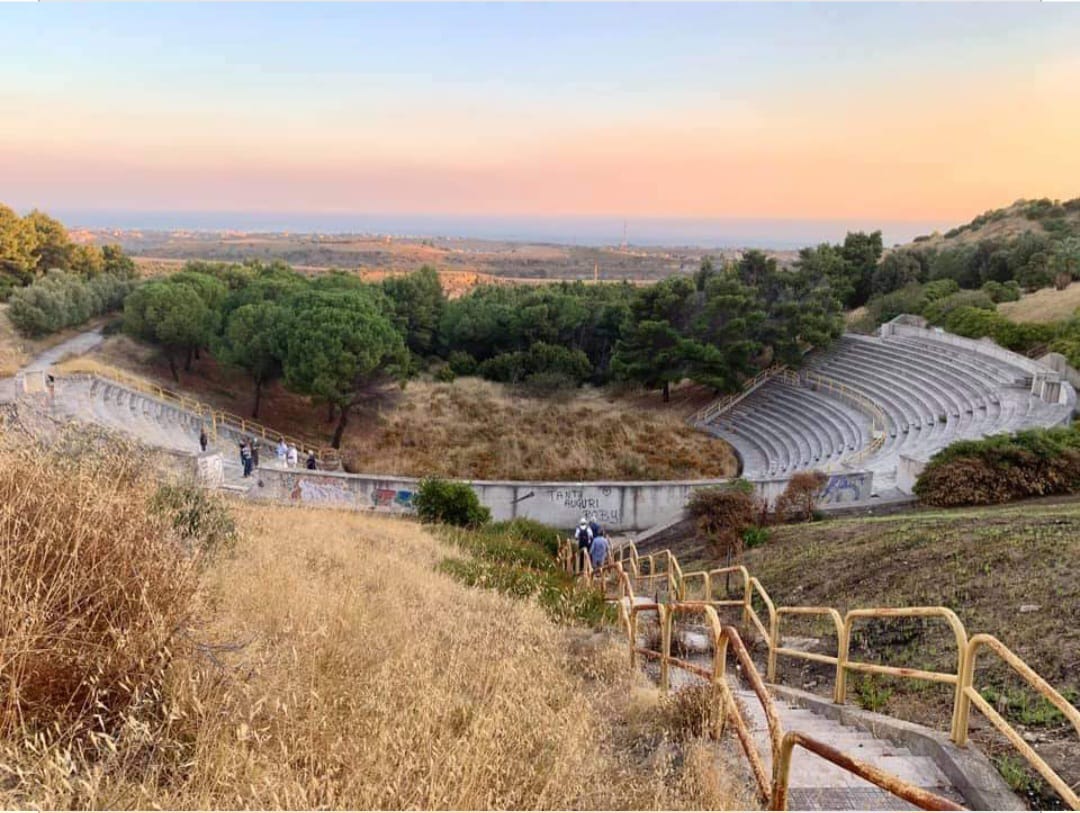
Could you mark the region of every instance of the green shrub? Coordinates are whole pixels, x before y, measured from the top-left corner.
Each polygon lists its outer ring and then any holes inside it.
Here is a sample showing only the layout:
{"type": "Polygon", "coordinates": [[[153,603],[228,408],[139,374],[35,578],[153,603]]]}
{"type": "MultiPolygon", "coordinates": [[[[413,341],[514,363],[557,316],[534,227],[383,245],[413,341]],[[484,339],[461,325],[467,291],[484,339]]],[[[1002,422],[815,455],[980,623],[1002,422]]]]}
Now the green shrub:
{"type": "Polygon", "coordinates": [[[89,279],[66,271],[53,270],[29,286],[13,291],[10,297],[9,318],[19,332],[28,337],[37,337],[56,332],[65,328],[80,325],[95,316],[120,309],[134,282],[111,274],[103,274],[89,279]]]}
{"type": "Polygon", "coordinates": [[[771,530],[765,527],[752,526],[745,529],[743,533],[743,540],[744,544],[747,549],[752,549],[768,543],[771,537],[771,530]]]}
{"type": "Polygon", "coordinates": [[[150,504],[151,511],[167,516],[180,537],[190,548],[211,556],[232,547],[235,542],[237,534],[235,522],[228,508],[220,497],[193,483],[160,486],[152,497],[150,504]]]}
{"type": "Polygon", "coordinates": [[[471,376],[476,374],[478,365],[476,359],[468,353],[460,350],[456,350],[450,353],[447,360],[450,368],[456,375],[463,376],[471,376]]]}
{"type": "Polygon", "coordinates": [[[1080,492],[1080,430],[1074,426],[1027,430],[1011,435],[997,435],[979,440],[959,441],[934,455],[918,478],[914,490],[921,500],[931,505],[948,506],[993,504],[1030,497],[1080,492]]]}
{"type": "Polygon", "coordinates": [[[937,279],[925,284],[922,289],[924,295],[927,300],[931,302],[943,299],[959,291],[959,286],[955,279],[937,279]]]}
{"type": "Polygon", "coordinates": [[[1017,301],[1021,298],[1021,291],[1018,283],[1014,280],[1010,280],[1004,283],[993,280],[984,283],[981,289],[994,303],[1017,301]]]}
{"type": "Polygon", "coordinates": [[[575,386],[588,378],[592,371],[592,365],[583,351],[535,341],[528,350],[500,354],[479,364],[479,373],[486,379],[507,383],[516,383],[533,380],[541,387],[557,382],[561,386],[570,385],[575,386]]]}
{"type": "Polygon", "coordinates": [[[949,315],[961,307],[994,311],[996,306],[993,299],[986,292],[967,290],[956,292],[934,301],[929,302],[923,310],[922,315],[931,323],[935,325],[941,325],[945,323],[949,315]]]}
{"type": "Polygon", "coordinates": [[[486,530],[491,533],[500,533],[538,546],[545,551],[553,558],[557,555],[560,542],[564,538],[564,534],[558,529],[528,518],[516,518],[512,520],[494,523],[486,530]]]}
{"type": "Polygon", "coordinates": [[[419,517],[423,522],[448,524],[463,527],[478,527],[490,521],[490,510],[480,504],[478,497],[471,487],[465,483],[430,477],[422,480],[414,497],[414,503],[419,517]]]}
{"type": "Polygon", "coordinates": [[[456,378],[456,372],[448,365],[444,364],[436,367],[433,374],[435,381],[443,383],[452,383],[456,378]]]}

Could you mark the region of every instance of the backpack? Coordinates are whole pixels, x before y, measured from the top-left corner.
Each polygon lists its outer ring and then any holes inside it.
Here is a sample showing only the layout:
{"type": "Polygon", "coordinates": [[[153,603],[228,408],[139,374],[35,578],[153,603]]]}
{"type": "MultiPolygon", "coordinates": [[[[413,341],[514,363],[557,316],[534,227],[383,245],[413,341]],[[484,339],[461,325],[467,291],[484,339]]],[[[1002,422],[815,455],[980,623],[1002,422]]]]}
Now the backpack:
{"type": "Polygon", "coordinates": [[[602,536],[602,530],[600,525],[594,520],[589,522],[589,528],[591,532],[592,537],[594,538],[602,536]]]}

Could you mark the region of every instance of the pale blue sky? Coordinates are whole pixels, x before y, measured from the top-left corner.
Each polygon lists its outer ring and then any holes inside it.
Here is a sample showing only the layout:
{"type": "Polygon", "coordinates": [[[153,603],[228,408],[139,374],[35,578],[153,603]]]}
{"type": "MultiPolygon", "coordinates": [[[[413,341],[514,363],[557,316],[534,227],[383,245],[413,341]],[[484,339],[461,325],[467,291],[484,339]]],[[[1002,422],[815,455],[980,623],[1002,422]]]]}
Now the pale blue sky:
{"type": "Polygon", "coordinates": [[[41,3],[0,5],[0,198],[20,206],[177,210],[374,211],[467,214],[826,218],[855,216],[924,219],[970,215],[1020,196],[1080,194],[1080,159],[1067,146],[1080,128],[1074,89],[1080,84],[1080,4],[874,4],[421,3],[385,4],[41,3]]]}

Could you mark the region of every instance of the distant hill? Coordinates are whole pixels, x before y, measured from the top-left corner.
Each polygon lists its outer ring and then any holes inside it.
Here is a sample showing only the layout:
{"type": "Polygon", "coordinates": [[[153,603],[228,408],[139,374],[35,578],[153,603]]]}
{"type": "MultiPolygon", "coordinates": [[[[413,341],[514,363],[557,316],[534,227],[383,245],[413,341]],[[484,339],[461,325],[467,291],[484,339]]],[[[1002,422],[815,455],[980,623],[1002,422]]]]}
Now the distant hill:
{"type": "Polygon", "coordinates": [[[1035,200],[1019,200],[1007,207],[990,210],[978,216],[968,223],[940,233],[918,236],[911,242],[899,248],[950,249],[975,244],[984,240],[1009,241],[1026,232],[1057,238],[1073,235],[1080,236],[1080,197],[1063,202],[1046,198],[1035,200]]]}

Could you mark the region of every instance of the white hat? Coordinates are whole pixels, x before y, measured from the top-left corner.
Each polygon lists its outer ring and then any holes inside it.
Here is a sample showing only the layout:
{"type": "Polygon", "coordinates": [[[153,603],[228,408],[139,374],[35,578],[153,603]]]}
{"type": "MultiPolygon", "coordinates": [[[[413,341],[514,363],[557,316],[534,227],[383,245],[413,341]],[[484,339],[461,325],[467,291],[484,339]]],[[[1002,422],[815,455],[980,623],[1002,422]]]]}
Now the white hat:
{"type": "Polygon", "coordinates": [[[586,518],[582,517],[579,523],[579,527],[585,527],[589,524],[588,523],[586,518]]]}

